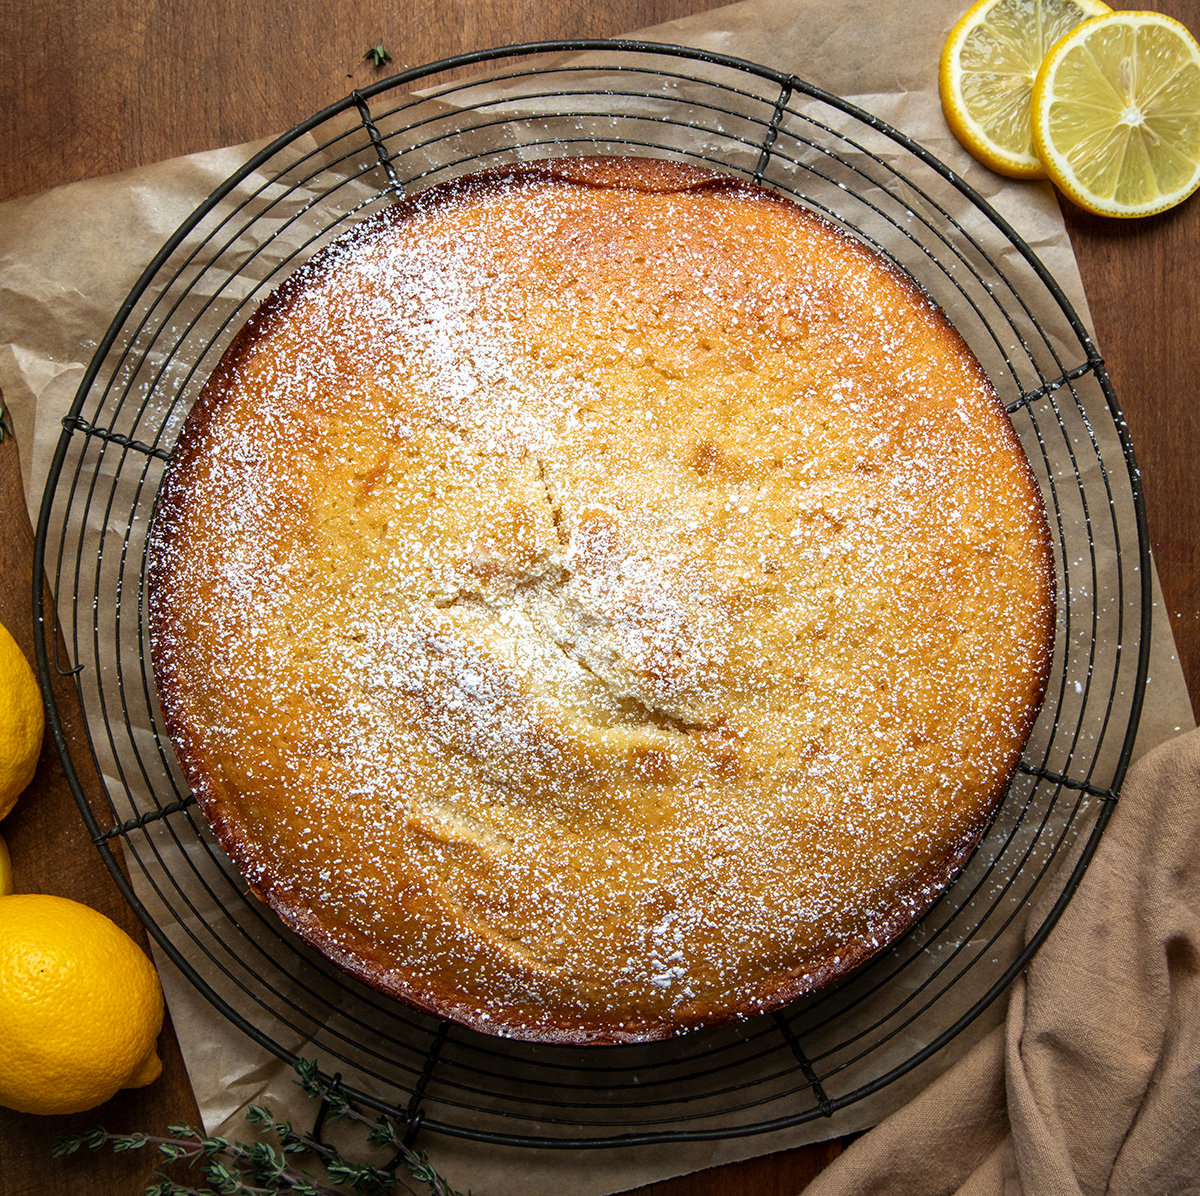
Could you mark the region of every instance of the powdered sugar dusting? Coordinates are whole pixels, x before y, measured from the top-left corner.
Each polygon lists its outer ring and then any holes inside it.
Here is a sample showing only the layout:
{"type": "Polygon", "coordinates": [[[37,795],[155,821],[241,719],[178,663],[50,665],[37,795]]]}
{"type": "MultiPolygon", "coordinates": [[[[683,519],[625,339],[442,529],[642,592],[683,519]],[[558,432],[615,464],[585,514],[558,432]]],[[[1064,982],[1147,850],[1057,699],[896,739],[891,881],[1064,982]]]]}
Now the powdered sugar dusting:
{"type": "Polygon", "coordinates": [[[172,732],[206,811],[249,880],[309,939],[389,992],[495,1032],[601,1041],[660,1035],[761,1008],[834,975],[892,936],[929,900],[982,828],[1028,730],[1043,681],[1050,633],[1049,565],[1041,507],[1011,431],[970,355],[927,303],[868,252],[785,203],[692,172],[612,164],[574,167],[572,179],[521,171],[432,191],[329,248],[269,302],[217,371],[172,463],[151,545],[151,606],[155,668],[172,732]]]}

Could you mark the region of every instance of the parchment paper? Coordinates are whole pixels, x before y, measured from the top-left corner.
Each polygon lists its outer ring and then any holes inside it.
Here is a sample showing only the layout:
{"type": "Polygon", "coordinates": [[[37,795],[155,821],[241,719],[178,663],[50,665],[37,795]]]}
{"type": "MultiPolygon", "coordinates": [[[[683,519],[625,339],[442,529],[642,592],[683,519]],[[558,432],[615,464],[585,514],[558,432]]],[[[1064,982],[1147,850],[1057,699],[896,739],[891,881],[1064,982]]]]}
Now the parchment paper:
{"type": "MultiPolygon", "coordinates": [[[[255,147],[241,146],[183,158],[125,174],[81,183],[0,206],[0,281],[4,289],[0,346],[0,387],[13,414],[22,455],[27,503],[34,520],[62,422],[96,345],[125,296],[156,249],[205,196],[252,153],[255,147]]],[[[652,40],[703,47],[782,69],[847,98],[915,138],[967,178],[1035,249],[1087,323],[1086,300],[1054,196],[1047,184],[1014,184],[975,165],[951,137],[942,119],[936,91],[937,54],[947,31],[960,12],[960,0],[888,5],[861,0],[829,6],[819,0],[748,0],[737,5],[655,28],[640,35],[652,40]]],[[[723,1162],[863,1129],[901,1105],[995,1023],[1002,1010],[996,1008],[929,1063],[835,1117],[774,1134],[719,1142],[591,1152],[531,1151],[428,1138],[420,1143],[454,1184],[481,1193],[606,1193],[723,1162]]],[[[293,1087],[291,1071],[229,1026],[165,960],[159,960],[170,1007],[205,1122],[212,1131],[241,1133],[241,1111],[249,1101],[264,1101],[304,1122],[309,1108],[293,1087]]],[[[1156,588],[1154,651],[1138,754],[1192,725],[1190,705],[1156,588]]]]}

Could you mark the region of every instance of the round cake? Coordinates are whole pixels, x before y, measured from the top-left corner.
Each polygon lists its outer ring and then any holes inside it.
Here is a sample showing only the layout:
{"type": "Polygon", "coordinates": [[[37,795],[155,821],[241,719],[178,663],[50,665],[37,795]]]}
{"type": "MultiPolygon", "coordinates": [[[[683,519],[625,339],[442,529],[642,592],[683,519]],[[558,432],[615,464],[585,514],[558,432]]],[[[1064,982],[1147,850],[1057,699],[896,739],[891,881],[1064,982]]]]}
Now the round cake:
{"type": "Polygon", "coordinates": [[[191,412],[169,465],[152,527],[148,574],[151,646],[158,695],[181,764],[211,827],[254,893],[324,955],[389,995],[479,1030],[531,1040],[593,1044],[649,1040],[775,1008],[844,974],[914,923],[977,845],[1006,789],[1041,702],[1054,641],[1053,561],[1043,505],[1014,431],[975,358],[938,308],[883,257],[802,207],[739,180],[659,160],[586,159],[493,171],[432,187],[361,223],[294,273],[238,334],[191,412]]]}

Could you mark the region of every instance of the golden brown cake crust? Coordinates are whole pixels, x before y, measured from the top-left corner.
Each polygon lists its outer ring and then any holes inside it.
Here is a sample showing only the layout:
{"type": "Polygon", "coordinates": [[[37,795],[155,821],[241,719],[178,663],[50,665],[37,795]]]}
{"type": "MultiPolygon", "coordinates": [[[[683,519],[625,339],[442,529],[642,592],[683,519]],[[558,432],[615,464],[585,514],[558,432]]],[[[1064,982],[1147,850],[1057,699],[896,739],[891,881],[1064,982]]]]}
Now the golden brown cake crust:
{"type": "Polygon", "coordinates": [[[180,761],[216,834],[253,890],[320,951],[386,993],[481,1030],[542,1041],[615,1042],[656,1038],[776,1007],[843,974],[903,930],[927,907],[976,844],[1004,792],[1041,701],[1053,642],[1052,555],[1041,502],[1013,430],[971,353],[935,307],[880,257],[799,207],[736,180],[662,162],[594,159],[490,173],[432,189],[367,222],[314,258],[264,304],[231,346],[187,421],[159,499],[149,561],[151,643],[158,692],[180,761]]]}

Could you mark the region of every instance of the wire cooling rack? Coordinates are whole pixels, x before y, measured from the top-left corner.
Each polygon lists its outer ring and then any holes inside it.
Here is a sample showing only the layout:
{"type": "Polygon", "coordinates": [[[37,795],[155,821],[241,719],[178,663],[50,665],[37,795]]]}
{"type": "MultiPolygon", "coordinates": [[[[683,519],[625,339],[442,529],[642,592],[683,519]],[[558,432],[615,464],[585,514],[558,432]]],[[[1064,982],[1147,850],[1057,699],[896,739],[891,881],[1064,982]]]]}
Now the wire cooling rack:
{"type": "Polygon", "coordinates": [[[1094,851],[1129,760],[1147,672],[1151,578],[1140,486],[1125,428],[1100,356],[1053,278],[1004,220],[942,163],[878,119],[799,79],[724,56],[653,44],[589,41],[516,47],[441,61],[351,94],[264,148],[212,193],[156,255],[116,315],[66,417],[41,507],[34,563],[51,577],[71,662],[57,658],[51,618],[37,654],[52,729],[79,807],[100,853],[161,948],[228,1020],[280,1058],[314,1057],[352,1099],[425,1130],[500,1144],[585,1147],[761,1134],[829,1115],[888,1087],[950,1042],[1004,990],[1054,924],[1094,851]],[[287,273],[348,226],[397,197],[466,171],[552,156],[617,153],[666,157],[748,177],[812,208],[882,252],[942,306],[983,364],[1011,416],[1045,500],[1054,537],[1059,605],[1054,663],[1045,705],[996,822],[955,883],[914,929],[844,981],[771,1016],[658,1044],[583,1049],[522,1044],[484,1037],[409,1010],[361,985],[300,943],[246,889],[212,839],[177,766],[164,730],[149,674],[143,581],[147,535],[164,469],[188,409],[238,327],[287,273]],[[73,671],[87,721],[88,743],[68,745],[48,684],[52,671],[73,671]],[[77,766],[90,753],[102,783],[85,793],[77,766]]]}

